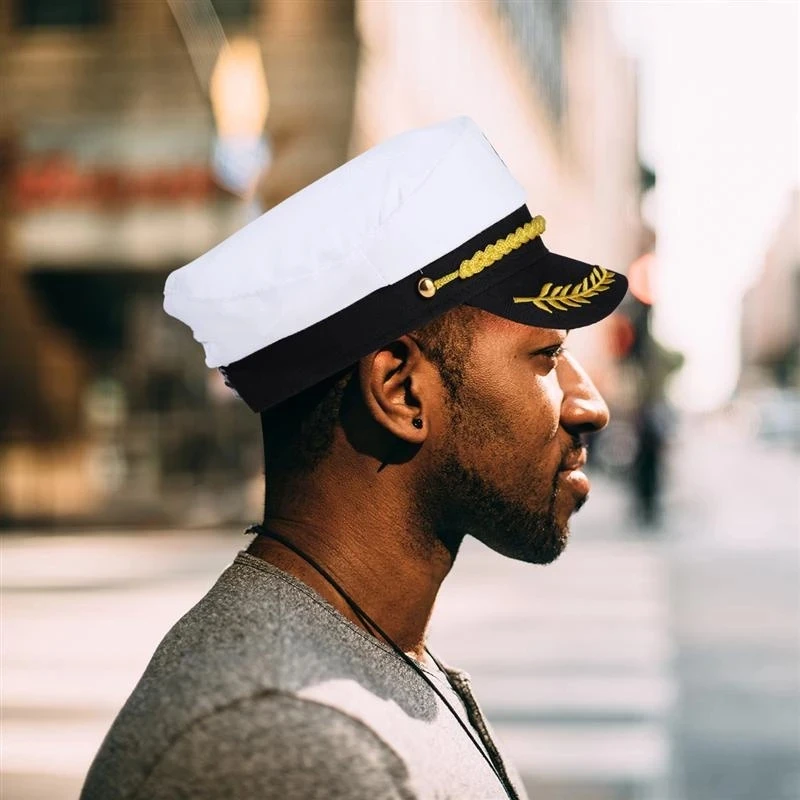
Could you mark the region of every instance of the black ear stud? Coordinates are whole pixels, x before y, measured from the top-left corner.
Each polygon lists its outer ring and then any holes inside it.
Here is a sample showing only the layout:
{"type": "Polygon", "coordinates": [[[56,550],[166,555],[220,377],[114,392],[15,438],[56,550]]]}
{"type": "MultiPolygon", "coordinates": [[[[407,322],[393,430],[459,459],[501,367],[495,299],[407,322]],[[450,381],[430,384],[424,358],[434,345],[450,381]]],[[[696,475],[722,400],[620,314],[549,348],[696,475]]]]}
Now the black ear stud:
{"type": "Polygon", "coordinates": [[[417,417],[412,420],[412,424],[415,428],[420,429],[423,427],[423,423],[422,419],[417,417]]]}

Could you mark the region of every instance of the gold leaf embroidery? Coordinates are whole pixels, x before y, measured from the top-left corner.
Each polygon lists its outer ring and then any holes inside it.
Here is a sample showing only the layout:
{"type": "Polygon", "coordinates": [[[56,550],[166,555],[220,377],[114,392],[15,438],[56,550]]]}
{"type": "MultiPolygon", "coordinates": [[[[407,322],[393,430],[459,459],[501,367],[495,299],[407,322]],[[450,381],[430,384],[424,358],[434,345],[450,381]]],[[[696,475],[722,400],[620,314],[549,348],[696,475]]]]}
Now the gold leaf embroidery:
{"type": "Polygon", "coordinates": [[[601,267],[594,267],[589,277],[574,286],[570,284],[554,287],[552,283],[546,283],[536,297],[513,297],[513,303],[523,303],[530,302],[540,309],[550,314],[554,310],[566,311],[570,308],[576,308],[591,302],[590,298],[595,297],[600,293],[608,290],[614,281],[615,273],[601,267]]]}

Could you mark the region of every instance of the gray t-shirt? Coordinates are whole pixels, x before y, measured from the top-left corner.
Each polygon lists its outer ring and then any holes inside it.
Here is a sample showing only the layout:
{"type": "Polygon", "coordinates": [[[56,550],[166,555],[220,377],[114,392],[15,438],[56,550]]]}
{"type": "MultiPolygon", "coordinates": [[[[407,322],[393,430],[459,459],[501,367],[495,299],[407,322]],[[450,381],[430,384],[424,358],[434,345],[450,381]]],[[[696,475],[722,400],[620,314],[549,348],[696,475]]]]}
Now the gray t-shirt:
{"type": "MultiPolygon", "coordinates": [[[[88,774],[80,800],[239,800],[304,799],[401,800],[499,800],[509,796],[488,763],[431,687],[390,648],[354,625],[305,584],[258,558],[241,552],[204,598],[177,623],[160,644],[144,674],[112,726],[88,774]]],[[[434,678],[451,684],[449,699],[502,774],[506,774],[520,798],[526,797],[516,773],[502,759],[471,693],[466,673],[448,669],[434,678]]]]}

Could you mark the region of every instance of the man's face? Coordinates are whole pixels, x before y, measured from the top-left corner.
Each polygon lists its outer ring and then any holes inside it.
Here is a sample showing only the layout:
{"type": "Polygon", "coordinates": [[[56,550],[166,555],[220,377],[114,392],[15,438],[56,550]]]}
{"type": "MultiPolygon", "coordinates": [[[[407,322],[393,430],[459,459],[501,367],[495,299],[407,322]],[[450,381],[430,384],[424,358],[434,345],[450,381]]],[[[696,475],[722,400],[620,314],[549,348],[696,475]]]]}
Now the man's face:
{"type": "Polygon", "coordinates": [[[444,541],[459,541],[462,534],[470,534],[504,555],[534,563],[550,563],[560,554],[567,542],[569,517],[584,503],[590,486],[580,469],[586,457],[579,435],[600,429],[608,422],[608,409],[589,379],[572,356],[563,350],[566,331],[528,327],[484,312],[480,317],[455,398],[448,398],[439,424],[442,432],[420,488],[423,510],[437,533],[444,541]]]}

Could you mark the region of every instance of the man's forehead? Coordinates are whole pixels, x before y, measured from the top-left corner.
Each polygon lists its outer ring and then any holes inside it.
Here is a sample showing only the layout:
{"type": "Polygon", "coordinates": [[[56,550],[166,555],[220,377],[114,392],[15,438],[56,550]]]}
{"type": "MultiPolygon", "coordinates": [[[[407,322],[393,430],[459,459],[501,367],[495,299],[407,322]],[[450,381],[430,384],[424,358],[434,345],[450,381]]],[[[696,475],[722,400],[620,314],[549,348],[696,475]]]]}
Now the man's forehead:
{"type": "Polygon", "coordinates": [[[533,347],[545,341],[549,344],[563,342],[568,335],[569,331],[565,329],[544,328],[518,323],[503,317],[482,310],[471,322],[475,327],[473,331],[475,335],[508,339],[523,342],[530,342],[533,347]]]}

